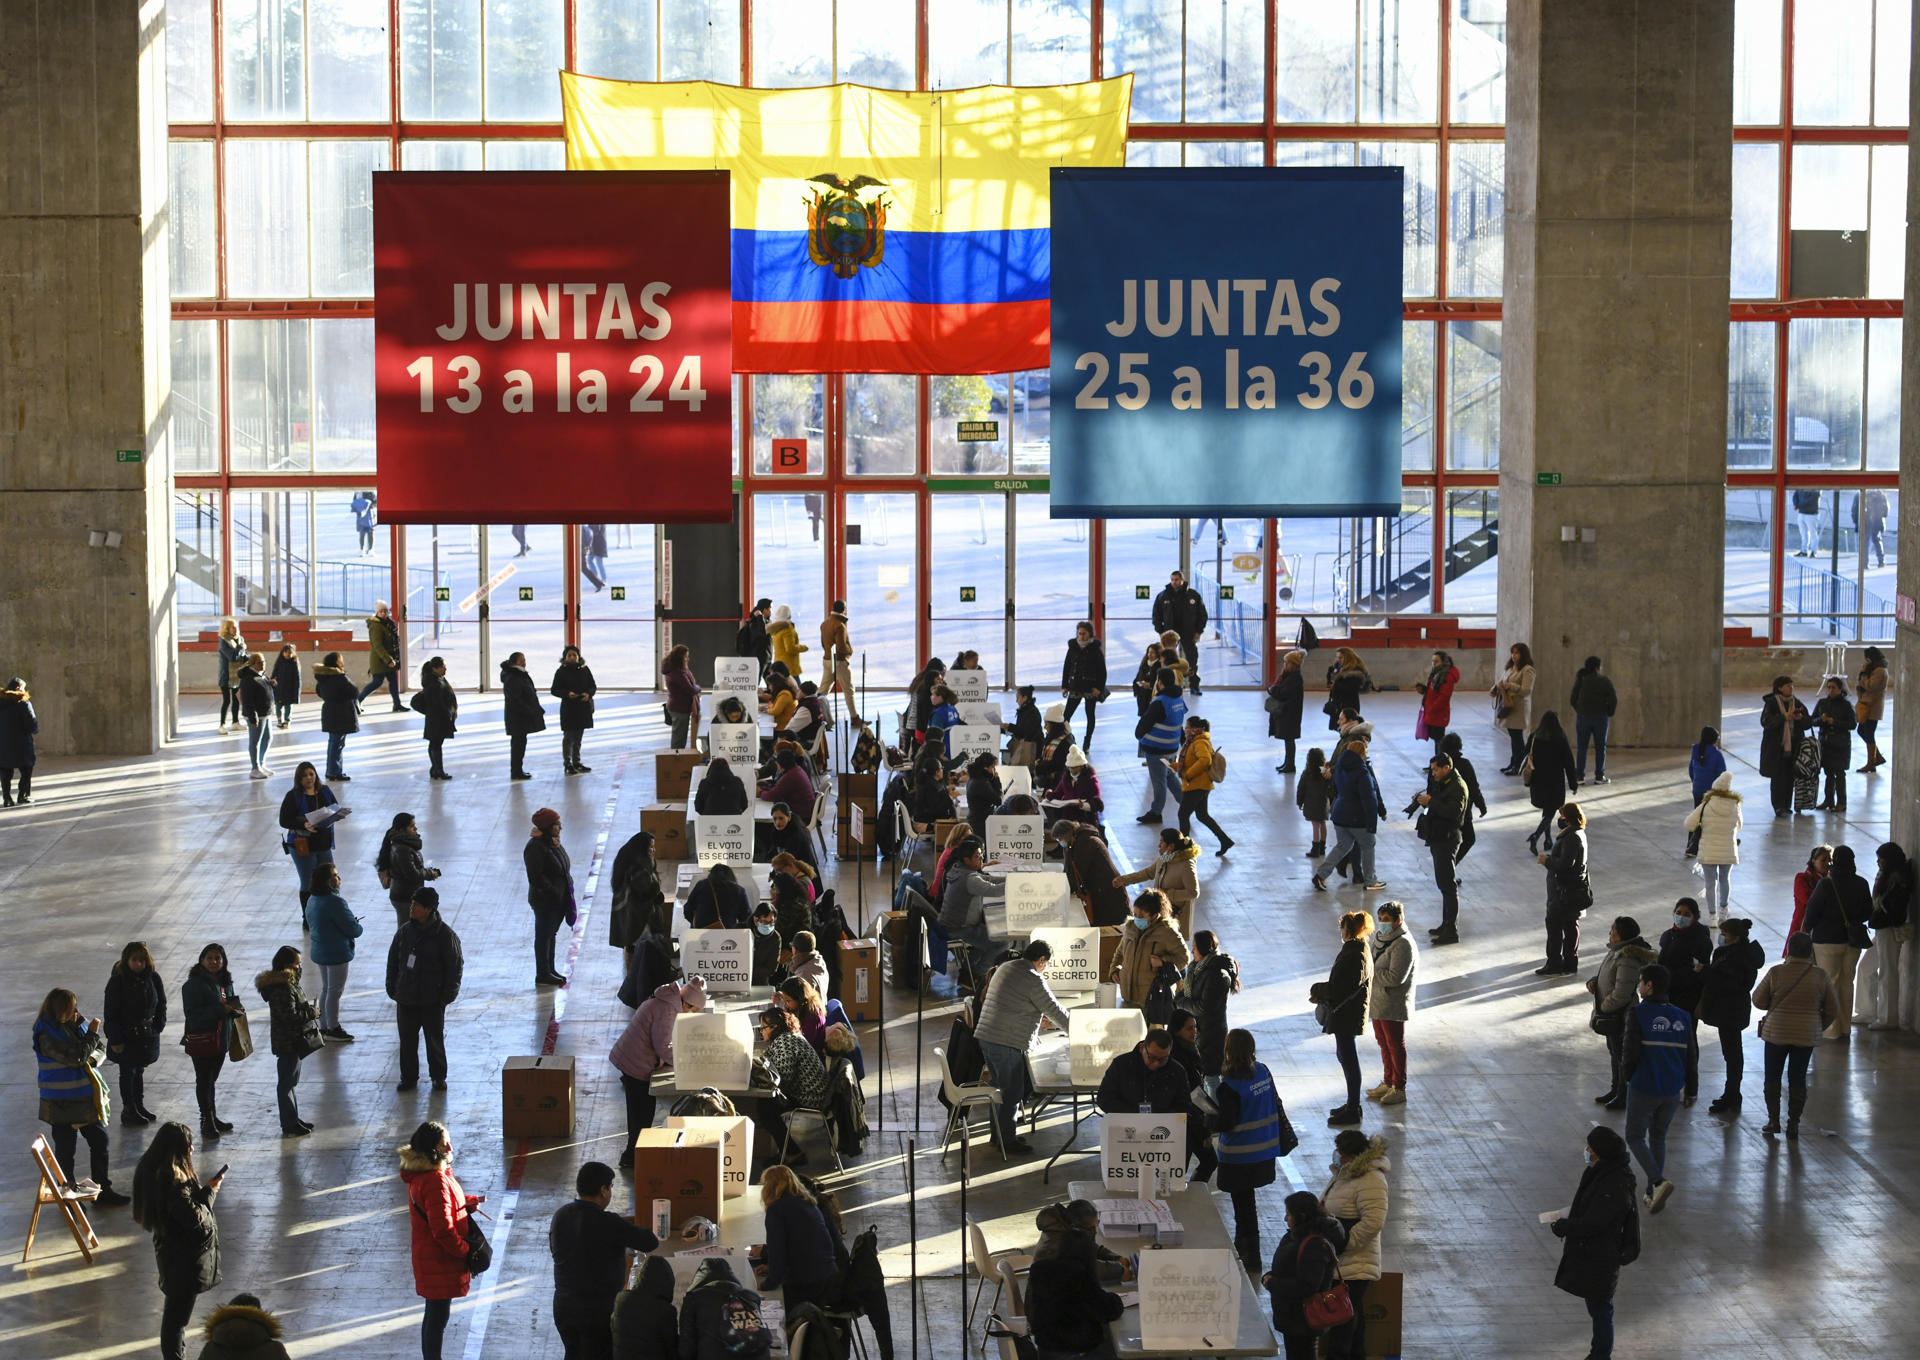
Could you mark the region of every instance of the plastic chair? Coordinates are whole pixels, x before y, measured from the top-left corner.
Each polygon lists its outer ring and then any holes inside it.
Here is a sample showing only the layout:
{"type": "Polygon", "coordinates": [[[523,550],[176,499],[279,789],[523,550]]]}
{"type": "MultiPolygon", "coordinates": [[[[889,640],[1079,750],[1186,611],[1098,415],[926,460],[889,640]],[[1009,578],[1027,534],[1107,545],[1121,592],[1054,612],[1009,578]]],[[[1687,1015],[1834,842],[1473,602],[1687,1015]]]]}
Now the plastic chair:
{"type": "Polygon", "coordinates": [[[1010,1265],[1016,1271],[1025,1270],[1031,1267],[1033,1260],[1031,1255],[1015,1252],[995,1253],[989,1250],[985,1234],[976,1222],[970,1219],[966,1223],[970,1253],[978,1281],[967,1315],[967,1327],[971,1327],[988,1278],[996,1281],[996,1290],[990,1312],[997,1308],[1005,1288],[1003,1267],[1010,1265]]]}
{"type": "Polygon", "coordinates": [[[1013,1316],[1025,1317],[1023,1286],[1020,1277],[1021,1267],[1016,1264],[1016,1258],[1002,1258],[999,1263],[999,1272],[1013,1316]]]}
{"type": "Polygon", "coordinates": [[[826,832],[828,801],[828,792],[823,788],[816,795],[809,826],[816,839],[822,863],[826,860],[829,854],[826,832]]]}
{"type": "MultiPolygon", "coordinates": [[[[932,1050],[940,1069],[943,1090],[950,1107],[943,1137],[941,1159],[943,1164],[955,1134],[962,1122],[968,1120],[967,1110],[977,1105],[998,1106],[1003,1097],[999,1089],[988,1081],[956,1082],[944,1046],[935,1045],[932,1050]]],[[[1003,1160],[1007,1154],[1003,1148],[1003,1160]]]]}
{"type": "Polygon", "coordinates": [[[784,1163],[793,1138],[795,1122],[799,1121],[806,1126],[819,1128],[824,1132],[833,1158],[836,1173],[844,1173],[844,1168],[838,1148],[839,1139],[837,1125],[830,1111],[816,1110],[796,1106],[782,1114],[783,1132],[779,1161],[784,1163]]]}
{"type": "Polygon", "coordinates": [[[918,825],[912,821],[904,800],[895,801],[896,840],[899,861],[904,864],[910,864],[918,852],[926,847],[932,828],[918,825]]]}

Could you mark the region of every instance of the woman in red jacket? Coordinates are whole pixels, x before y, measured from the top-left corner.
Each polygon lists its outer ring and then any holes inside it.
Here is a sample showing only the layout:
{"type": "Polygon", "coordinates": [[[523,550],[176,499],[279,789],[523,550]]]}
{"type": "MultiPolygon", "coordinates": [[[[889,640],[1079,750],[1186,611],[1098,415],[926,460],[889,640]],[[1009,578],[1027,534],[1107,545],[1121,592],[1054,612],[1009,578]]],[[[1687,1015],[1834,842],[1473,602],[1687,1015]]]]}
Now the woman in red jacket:
{"type": "Polygon", "coordinates": [[[411,1256],[416,1293],[426,1301],[420,1339],[424,1360],[441,1360],[443,1338],[449,1321],[452,1300],[467,1295],[470,1284],[467,1231],[473,1210],[486,1196],[467,1195],[451,1171],[452,1148],[447,1128],[437,1121],[420,1124],[409,1142],[398,1147],[401,1177],[407,1188],[411,1229],[411,1256]]]}
{"type": "Polygon", "coordinates": [[[1432,740],[1437,754],[1446,735],[1450,719],[1451,698],[1461,674],[1447,652],[1437,651],[1431,655],[1431,668],[1428,677],[1414,687],[1422,695],[1421,716],[1426,728],[1426,736],[1432,740]]]}

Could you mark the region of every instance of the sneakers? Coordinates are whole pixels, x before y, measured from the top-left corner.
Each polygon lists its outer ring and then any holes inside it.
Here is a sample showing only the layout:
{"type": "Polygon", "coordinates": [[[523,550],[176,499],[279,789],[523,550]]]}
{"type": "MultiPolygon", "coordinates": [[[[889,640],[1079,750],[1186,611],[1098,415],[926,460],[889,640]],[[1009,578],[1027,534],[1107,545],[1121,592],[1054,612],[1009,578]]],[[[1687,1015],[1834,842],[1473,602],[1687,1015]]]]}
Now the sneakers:
{"type": "Polygon", "coordinates": [[[1368,1099],[1377,1101],[1394,1087],[1389,1083],[1384,1082],[1366,1091],[1366,1095],[1368,1099]]]}
{"type": "Polygon", "coordinates": [[[341,1028],[327,1029],[323,1028],[321,1032],[324,1037],[336,1043],[350,1043],[355,1041],[355,1036],[341,1028]]]}
{"type": "Polygon", "coordinates": [[[1676,1186],[1669,1180],[1663,1179],[1654,1186],[1648,1195],[1647,1200],[1650,1214],[1660,1213],[1674,1192],[1676,1186]]]}
{"type": "Polygon", "coordinates": [[[1592,782],[1596,785],[1606,785],[1614,782],[1608,777],[1597,773],[1592,782]]]}
{"type": "Polygon", "coordinates": [[[253,780],[263,780],[269,778],[269,772],[263,768],[259,767],[254,767],[250,772],[249,778],[253,780]]]}
{"type": "Polygon", "coordinates": [[[218,735],[224,736],[229,735],[230,729],[227,724],[223,723],[218,727],[218,735]]]}
{"type": "Polygon", "coordinates": [[[1405,1103],[1406,1097],[1404,1087],[1391,1088],[1378,1102],[1382,1105],[1393,1105],[1405,1103]]]}
{"type": "Polygon", "coordinates": [[[1136,821],[1141,824],[1160,824],[1164,820],[1161,813],[1149,811],[1137,817],[1136,821]]]}
{"type": "Polygon", "coordinates": [[[1324,892],[1328,890],[1325,883],[1317,874],[1311,878],[1313,889],[1318,892],[1324,892]]]}
{"type": "Polygon", "coordinates": [[[1375,891],[1384,890],[1387,886],[1386,882],[1381,880],[1373,880],[1365,884],[1365,891],[1375,891]]]}

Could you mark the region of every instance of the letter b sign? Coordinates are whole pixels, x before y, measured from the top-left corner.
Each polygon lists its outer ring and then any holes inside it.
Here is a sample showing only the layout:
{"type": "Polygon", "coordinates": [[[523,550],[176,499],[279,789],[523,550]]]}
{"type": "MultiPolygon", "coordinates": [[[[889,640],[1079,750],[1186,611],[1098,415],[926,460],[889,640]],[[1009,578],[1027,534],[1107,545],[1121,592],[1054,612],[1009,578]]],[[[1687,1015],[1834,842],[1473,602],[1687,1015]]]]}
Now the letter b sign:
{"type": "Polygon", "coordinates": [[[772,440],[769,472],[774,475],[805,475],[808,469],[808,441],[803,438],[777,438],[772,440]]]}

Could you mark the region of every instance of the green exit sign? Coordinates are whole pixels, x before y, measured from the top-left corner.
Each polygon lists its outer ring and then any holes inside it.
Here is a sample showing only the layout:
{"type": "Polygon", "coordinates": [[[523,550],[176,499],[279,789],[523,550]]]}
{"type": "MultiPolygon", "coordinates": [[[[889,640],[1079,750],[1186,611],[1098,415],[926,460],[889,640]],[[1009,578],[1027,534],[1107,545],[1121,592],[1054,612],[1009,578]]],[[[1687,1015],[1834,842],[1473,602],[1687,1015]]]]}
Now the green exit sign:
{"type": "Polygon", "coordinates": [[[444,586],[438,586],[434,588],[434,599],[438,602],[446,602],[450,601],[450,587],[444,586]]]}
{"type": "Polygon", "coordinates": [[[139,464],[143,459],[143,452],[138,449],[124,449],[116,451],[116,463],[139,464]]]}
{"type": "Polygon", "coordinates": [[[534,588],[531,586],[522,586],[518,588],[518,599],[523,602],[531,602],[534,598],[534,588]]]}
{"type": "Polygon", "coordinates": [[[615,602],[624,602],[627,597],[626,588],[623,586],[612,586],[610,589],[611,600],[615,602]]]}
{"type": "Polygon", "coordinates": [[[1538,472],[1536,476],[1536,484],[1540,486],[1562,486],[1562,474],[1555,472],[1538,472]]]}
{"type": "Polygon", "coordinates": [[[959,590],[959,598],[962,603],[976,602],[977,594],[975,586],[961,586],[959,590]]]}
{"type": "Polygon", "coordinates": [[[1147,585],[1135,585],[1135,598],[1138,600],[1148,600],[1152,598],[1151,587],[1147,585]]]}
{"type": "Polygon", "coordinates": [[[1235,587],[1230,585],[1225,585],[1220,588],[1220,598],[1223,600],[1231,600],[1235,598],[1235,587]]]}

